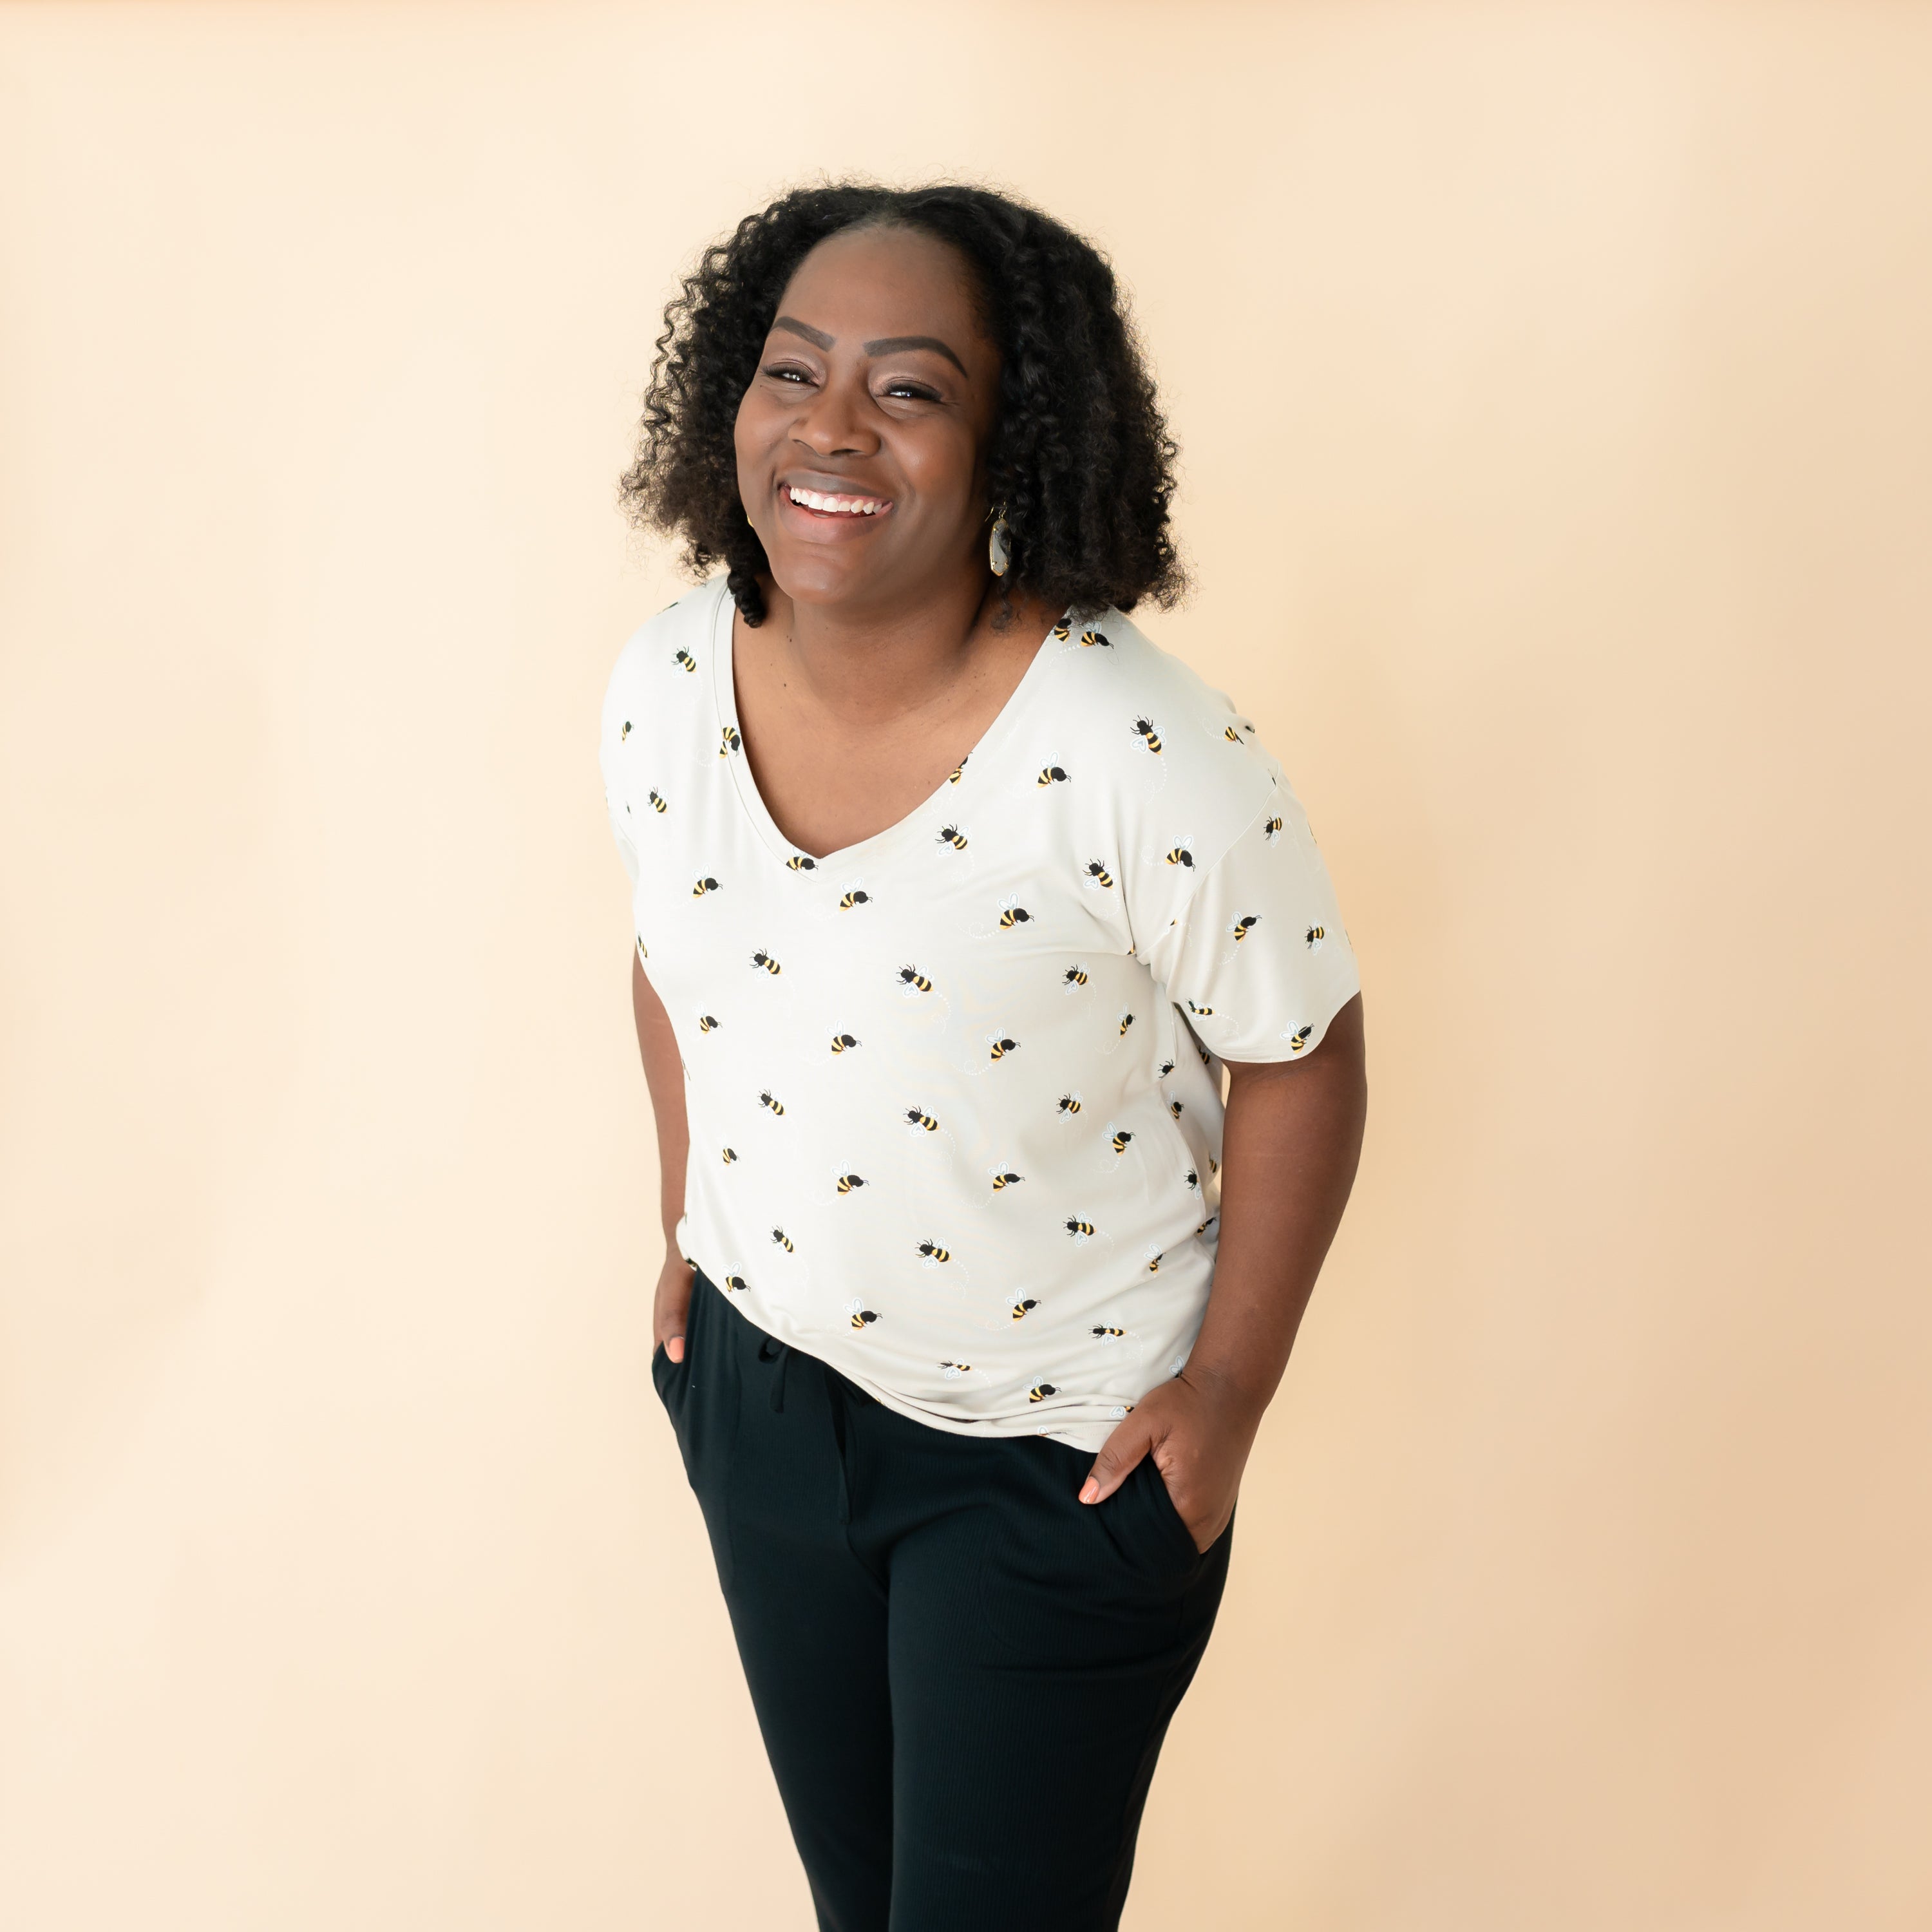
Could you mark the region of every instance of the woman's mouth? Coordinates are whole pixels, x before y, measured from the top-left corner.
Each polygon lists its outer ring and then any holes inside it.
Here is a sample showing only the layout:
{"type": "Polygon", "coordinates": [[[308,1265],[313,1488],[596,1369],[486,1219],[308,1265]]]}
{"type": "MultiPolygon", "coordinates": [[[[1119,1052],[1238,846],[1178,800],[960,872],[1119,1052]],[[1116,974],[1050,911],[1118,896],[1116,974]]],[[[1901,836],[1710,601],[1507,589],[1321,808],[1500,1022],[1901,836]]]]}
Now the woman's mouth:
{"type": "Polygon", "coordinates": [[[797,507],[819,515],[831,517],[876,516],[890,508],[890,500],[861,495],[837,494],[819,491],[795,485],[783,486],[788,500],[797,507]]]}

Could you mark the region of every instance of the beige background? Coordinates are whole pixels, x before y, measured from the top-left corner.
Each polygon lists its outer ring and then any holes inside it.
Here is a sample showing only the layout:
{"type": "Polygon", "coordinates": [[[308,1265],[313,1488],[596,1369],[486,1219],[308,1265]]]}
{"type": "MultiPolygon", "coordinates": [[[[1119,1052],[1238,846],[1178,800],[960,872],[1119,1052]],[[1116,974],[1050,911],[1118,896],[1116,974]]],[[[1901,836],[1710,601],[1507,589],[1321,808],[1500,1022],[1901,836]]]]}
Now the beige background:
{"type": "Polygon", "coordinates": [[[1374,1102],[1362,1184],[1249,1472],[1226,1608],[1151,1799],[1130,1932],[1919,1928],[1932,1920],[1932,1470],[1926,1220],[1928,650],[1932,596],[1932,8],[1907,5],[1053,6],[12,7],[0,15],[0,750],[7,888],[0,904],[0,1918],[22,1932],[808,1928],[810,1916],[646,1356],[654,1155],[628,1014],[626,896],[596,772],[596,704],[616,650],[674,581],[612,507],[658,307],[696,246],[779,187],[821,170],[986,177],[1036,196],[1114,252],[1183,436],[1194,602],[1149,628],[1252,710],[1312,808],[1364,964],[1374,1102]]]}

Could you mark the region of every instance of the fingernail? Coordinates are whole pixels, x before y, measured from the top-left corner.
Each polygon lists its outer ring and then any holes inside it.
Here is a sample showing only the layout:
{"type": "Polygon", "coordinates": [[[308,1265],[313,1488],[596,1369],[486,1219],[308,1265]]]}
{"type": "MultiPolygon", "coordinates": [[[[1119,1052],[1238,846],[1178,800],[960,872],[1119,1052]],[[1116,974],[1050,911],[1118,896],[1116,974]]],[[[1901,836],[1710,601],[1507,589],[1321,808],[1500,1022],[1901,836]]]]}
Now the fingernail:
{"type": "Polygon", "coordinates": [[[672,1337],[667,1345],[667,1354],[672,1361],[680,1363],[682,1361],[686,1339],[681,1336],[672,1337]]]}
{"type": "Polygon", "coordinates": [[[1090,1475],[1080,1492],[1078,1500],[1083,1503],[1091,1503],[1098,1499],[1100,1486],[1096,1480],[1090,1475]]]}

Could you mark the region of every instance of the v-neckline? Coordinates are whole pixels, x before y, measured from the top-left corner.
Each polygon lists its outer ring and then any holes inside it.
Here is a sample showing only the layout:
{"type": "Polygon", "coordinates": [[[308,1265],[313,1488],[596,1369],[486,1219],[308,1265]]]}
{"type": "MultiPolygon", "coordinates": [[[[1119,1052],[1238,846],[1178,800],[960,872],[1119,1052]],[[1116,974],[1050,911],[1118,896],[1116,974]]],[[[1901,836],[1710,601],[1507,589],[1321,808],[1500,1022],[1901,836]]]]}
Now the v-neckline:
{"type": "Polygon", "coordinates": [[[808,854],[786,838],[766,807],[744,752],[736,701],[734,626],[736,605],[722,576],[712,621],[712,688],[720,735],[728,727],[739,741],[727,758],[741,805],[767,848],[782,862],[807,858],[813,868],[846,867],[874,860],[910,834],[938,802],[967,796],[968,784],[980,779],[1005,739],[1016,729],[1022,712],[1054,656],[1054,628],[1048,627],[1015,688],[957,767],[934,790],[898,820],[863,839],[822,856],[808,854]]]}

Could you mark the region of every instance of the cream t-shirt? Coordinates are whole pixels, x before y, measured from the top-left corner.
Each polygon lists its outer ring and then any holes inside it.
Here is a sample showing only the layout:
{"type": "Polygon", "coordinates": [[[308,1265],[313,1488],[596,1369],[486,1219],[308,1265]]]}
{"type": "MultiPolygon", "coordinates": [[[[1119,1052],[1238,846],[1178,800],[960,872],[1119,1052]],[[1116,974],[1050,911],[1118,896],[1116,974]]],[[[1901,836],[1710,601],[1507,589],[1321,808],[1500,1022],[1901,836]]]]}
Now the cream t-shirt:
{"type": "Polygon", "coordinates": [[[940,1429],[997,1437],[1037,1432],[1090,1451],[1150,1387],[1182,1368],[1202,1320],[1214,1271],[1222,1114],[1219,1064],[1305,1057],[1360,982],[1325,868],[1281,769],[1228,698],[1113,610],[1049,633],[1004,708],[958,768],[904,820],[857,844],[815,860],[788,842],[761,801],[739,738],[732,668],[732,602],[720,574],[643,626],[619,656],[602,710],[602,770],[646,973],[670,1016],[684,1064],[691,1144],[680,1246],[758,1327],[826,1362],[891,1408],[940,1429]]]}

